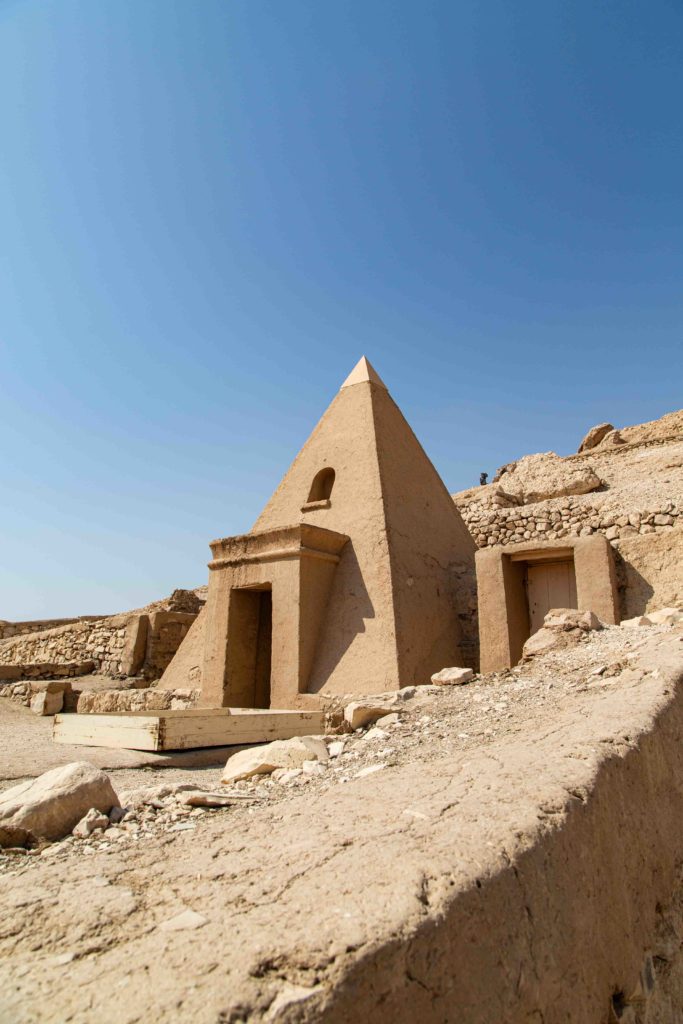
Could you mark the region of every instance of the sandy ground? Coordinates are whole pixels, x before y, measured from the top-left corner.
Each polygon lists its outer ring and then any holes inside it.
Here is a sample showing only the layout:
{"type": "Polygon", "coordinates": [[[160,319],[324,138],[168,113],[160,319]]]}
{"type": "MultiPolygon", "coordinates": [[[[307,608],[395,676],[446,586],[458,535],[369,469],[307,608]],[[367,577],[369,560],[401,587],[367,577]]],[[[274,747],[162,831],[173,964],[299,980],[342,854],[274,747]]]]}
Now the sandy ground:
{"type": "MultiPolygon", "coordinates": [[[[629,745],[629,716],[661,692],[656,673],[629,668],[651,660],[658,642],[682,659],[681,633],[668,627],[627,630],[614,626],[524,667],[456,688],[422,689],[401,707],[398,724],[349,736],[344,751],[319,775],[301,776],[286,786],[267,780],[239,785],[258,802],[226,809],[177,812],[164,806],[150,810],[135,831],[115,830],[87,842],[71,839],[30,854],[0,857],[0,1022],[82,1022],[191,1021],[214,1024],[252,1020],[318,1020],[327,993],[375,942],[410,933],[447,895],[493,869],[503,850],[530,843],[534,832],[557,820],[558,808],[542,809],[543,773],[571,755],[572,772],[588,771],[603,744],[629,745]],[[200,914],[199,927],[171,930],[168,924],[185,909],[200,914]]],[[[5,708],[0,726],[0,750],[15,731],[24,732],[18,747],[31,750],[35,773],[64,757],[52,747],[45,721],[5,708]]],[[[114,765],[109,773],[116,789],[172,778],[216,787],[220,770],[155,769],[114,765]]],[[[102,752],[79,747],[77,757],[101,763],[102,752]]]]}
{"type": "Polygon", "coordinates": [[[134,785],[153,784],[155,772],[164,769],[164,778],[183,778],[187,771],[211,771],[215,777],[217,767],[224,764],[232,748],[217,748],[199,752],[193,751],[163,755],[143,752],[53,744],[52,739],[53,718],[49,717],[37,717],[30,710],[5,699],[0,699],[0,792],[24,779],[34,777],[52,768],[80,760],[86,760],[98,767],[112,772],[119,772],[128,786],[130,779],[134,785]]]}
{"type": "MultiPolygon", "coordinates": [[[[396,727],[348,740],[345,756],[335,770],[345,782],[354,772],[372,764],[402,765],[420,757],[428,741],[430,757],[481,746],[501,735],[516,735],[525,729],[529,716],[545,715],[555,696],[554,672],[563,678],[567,672],[585,665],[585,643],[571,650],[548,655],[542,662],[476,679],[476,684],[461,688],[418,688],[416,697],[401,708],[401,721],[396,727]]],[[[127,789],[163,781],[195,781],[199,785],[217,786],[226,758],[238,748],[223,748],[167,754],[56,744],[51,741],[53,718],[39,716],[9,700],[0,700],[0,791],[57,766],[83,759],[107,771],[117,788],[127,789]]],[[[590,643],[592,665],[607,666],[610,674],[623,667],[651,638],[652,630],[607,629],[593,636],[590,643]]],[[[580,677],[564,685],[571,689],[607,685],[606,678],[580,677]]],[[[262,795],[278,786],[270,784],[243,787],[251,791],[257,789],[262,795]]],[[[320,780],[306,779],[307,788],[327,785],[320,780]]],[[[113,684],[107,679],[101,689],[113,684]]]]}
{"type": "MultiPolygon", "coordinates": [[[[184,771],[222,766],[233,749],[227,747],[208,750],[165,754],[63,745],[52,743],[53,718],[35,716],[30,710],[6,698],[0,698],[0,792],[24,779],[33,777],[55,767],[84,759],[102,769],[122,771],[127,785],[130,779],[133,785],[153,783],[155,770],[163,768],[167,773],[164,777],[175,779],[174,769],[179,769],[181,779],[184,771]],[[127,768],[132,774],[125,774],[127,768]]],[[[132,681],[123,681],[99,675],[87,675],[70,680],[75,691],[95,691],[130,688],[132,681]]]]}

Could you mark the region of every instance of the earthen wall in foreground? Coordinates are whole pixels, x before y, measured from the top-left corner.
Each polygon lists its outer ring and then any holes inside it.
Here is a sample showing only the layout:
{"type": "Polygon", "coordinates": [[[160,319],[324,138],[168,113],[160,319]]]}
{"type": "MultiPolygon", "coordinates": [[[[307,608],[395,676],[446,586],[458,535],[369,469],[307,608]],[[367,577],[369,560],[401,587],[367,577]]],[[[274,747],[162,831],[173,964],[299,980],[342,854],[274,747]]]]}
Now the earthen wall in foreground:
{"type": "MultiPolygon", "coordinates": [[[[378,942],[340,976],[330,996],[295,1018],[301,1021],[349,1024],[362,1006],[364,1019],[379,1024],[430,1022],[581,1024],[680,1024],[683,1004],[683,665],[680,640],[673,639],[665,656],[650,663],[651,673],[634,671],[628,709],[620,706],[624,693],[604,702],[590,725],[559,719],[532,743],[498,749],[493,764],[488,753],[469,762],[472,782],[467,796],[463,790],[461,836],[465,836],[473,800],[480,802],[480,868],[476,873],[476,859],[453,866],[452,890],[441,868],[425,866],[424,921],[416,929],[378,942]],[[497,793],[493,800],[475,779],[483,772],[497,793]],[[530,831],[529,800],[536,805],[536,826],[530,831]]],[[[434,850],[440,850],[439,826],[435,825],[434,850]]]]}

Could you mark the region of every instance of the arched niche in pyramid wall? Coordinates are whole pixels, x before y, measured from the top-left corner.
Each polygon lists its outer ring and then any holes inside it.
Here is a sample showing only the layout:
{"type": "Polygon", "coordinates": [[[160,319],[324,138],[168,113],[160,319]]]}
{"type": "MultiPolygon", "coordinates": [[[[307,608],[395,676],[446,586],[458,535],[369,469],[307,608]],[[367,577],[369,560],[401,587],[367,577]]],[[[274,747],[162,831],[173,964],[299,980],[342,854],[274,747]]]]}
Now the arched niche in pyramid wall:
{"type": "Polygon", "coordinates": [[[328,466],[318,471],[313,478],[311,485],[308,492],[308,498],[301,508],[302,512],[307,513],[331,507],[331,497],[336,477],[335,469],[328,466]]]}

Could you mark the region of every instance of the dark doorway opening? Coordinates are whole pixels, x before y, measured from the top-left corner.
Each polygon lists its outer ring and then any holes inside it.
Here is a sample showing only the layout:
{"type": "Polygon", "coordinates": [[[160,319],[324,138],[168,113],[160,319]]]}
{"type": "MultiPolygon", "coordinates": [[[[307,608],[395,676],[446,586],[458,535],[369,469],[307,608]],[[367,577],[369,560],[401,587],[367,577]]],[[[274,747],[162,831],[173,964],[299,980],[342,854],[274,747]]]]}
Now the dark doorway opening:
{"type": "Polygon", "coordinates": [[[227,654],[227,702],[229,706],[252,708],[270,708],[272,636],[272,593],[269,586],[257,589],[233,589],[230,596],[230,606],[227,654]]]}

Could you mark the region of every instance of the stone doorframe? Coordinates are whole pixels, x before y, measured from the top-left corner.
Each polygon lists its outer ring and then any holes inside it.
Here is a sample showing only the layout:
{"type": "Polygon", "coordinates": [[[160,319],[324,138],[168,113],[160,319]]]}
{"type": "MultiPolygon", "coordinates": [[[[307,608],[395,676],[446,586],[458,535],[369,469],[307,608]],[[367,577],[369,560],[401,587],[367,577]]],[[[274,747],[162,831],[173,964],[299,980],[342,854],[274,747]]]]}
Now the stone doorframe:
{"type": "Polygon", "coordinates": [[[209,565],[209,590],[206,609],[206,637],[202,679],[202,705],[215,707],[238,706],[244,690],[232,675],[229,642],[231,634],[231,617],[239,614],[230,594],[237,590],[270,590],[272,594],[272,620],[270,702],[272,708],[295,708],[298,694],[306,692],[315,653],[316,642],[324,617],[334,574],[348,536],[326,529],[302,523],[291,526],[217,540],[210,544],[213,558],[209,565]]]}
{"type": "Polygon", "coordinates": [[[591,536],[528,544],[513,544],[480,549],[475,556],[478,598],[480,653],[480,672],[487,673],[510,668],[520,660],[524,643],[530,632],[524,574],[528,562],[573,559],[576,580],[577,602],[579,610],[592,610],[605,624],[619,623],[618,598],[613,553],[609,542],[601,533],[591,536]]]}

